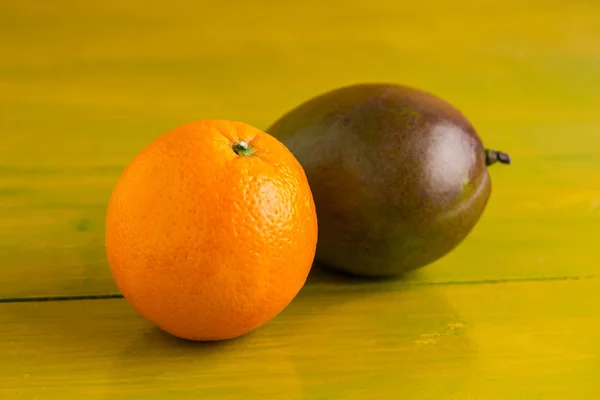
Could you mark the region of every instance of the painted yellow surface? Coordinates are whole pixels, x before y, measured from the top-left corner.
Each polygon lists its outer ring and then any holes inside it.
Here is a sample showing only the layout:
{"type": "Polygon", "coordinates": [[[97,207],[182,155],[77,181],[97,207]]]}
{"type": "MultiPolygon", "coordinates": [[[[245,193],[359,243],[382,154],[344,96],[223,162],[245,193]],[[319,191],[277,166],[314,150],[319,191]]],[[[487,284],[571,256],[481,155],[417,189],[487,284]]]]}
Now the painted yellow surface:
{"type": "Polygon", "coordinates": [[[106,202],[116,179],[130,159],[156,136],[182,123],[201,118],[239,119],[265,129],[285,111],[314,95],[344,84],[369,81],[390,81],[410,84],[436,93],[458,106],[474,123],[486,145],[509,152],[515,160],[511,168],[493,167],[493,197],[483,218],[468,240],[449,256],[432,265],[412,279],[439,282],[598,275],[600,223],[600,39],[600,3],[588,1],[440,1],[412,2],[359,0],[348,3],[292,2],[199,2],[185,1],[153,2],[111,0],[92,4],[66,0],[47,2],[0,1],[0,298],[114,293],[116,289],[107,268],[102,244],[106,202]]]}
{"type": "Polygon", "coordinates": [[[0,1],[0,371],[0,400],[96,399],[309,399],[587,400],[600,398],[600,335],[600,112],[600,3],[586,0],[499,0],[300,2],[266,0],[262,2],[132,1],[77,2],[73,0],[42,2],[8,0],[0,1]],[[308,98],[341,85],[370,81],[407,83],[433,92],[455,104],[473,121],[486,145],[512,154],[514,165],[492,167],[493,196],[484,216],[468,239],[450,255],[403,281],[371,283],[339,279],[316,269],[298,298],[275,321],[239,340],[217,344],[191,344],[170,338],[139,318],[122,299],[18,302],[25,298],[104,295],[118,292],[107,268],[103,246],[104,214],[110,191],[127,162],[151,140],[179,124],[202,118],[238,119],[264,129],[289,109],[308,98]]]}
{"type": "Polygon", "coordinates": [[[327,400],[331,399],[502,400],[595,400],[600,398],[598,333],[600,329],[600,280],[593,280],[462,285],[419,285],[401,290],[396,286],[358,285],[339,288],[308,285],[288,308],[268,324],[248,335],[232,341],[208,344],[179,341],[145,322],[122,300],[104,300],[0,304],[0,398],[8,400],[123,399],[226,399],[327,400]]]}

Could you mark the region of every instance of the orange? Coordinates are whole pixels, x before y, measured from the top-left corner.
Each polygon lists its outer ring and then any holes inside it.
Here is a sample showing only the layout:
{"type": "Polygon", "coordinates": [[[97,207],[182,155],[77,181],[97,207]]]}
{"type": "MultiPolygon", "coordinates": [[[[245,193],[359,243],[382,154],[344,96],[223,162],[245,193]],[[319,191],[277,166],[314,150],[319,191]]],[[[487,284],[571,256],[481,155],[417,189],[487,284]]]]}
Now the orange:
{"type": "Polygon", "coordinates": [[[317,236],[317,220],[314,202],[303,168],[289,150],[274,137],[245,123],[223,120],[204,120],[185,124],[165,133],[147,146],[131,161],[117,181],[107,208],[105,242],[108,261],[115,281],[125,298],[139,314],[173,335],[190,340],[218,340],[234,338],[256,329],[278,315],[295,297],[305,282],[315,255],[317,236]]]}

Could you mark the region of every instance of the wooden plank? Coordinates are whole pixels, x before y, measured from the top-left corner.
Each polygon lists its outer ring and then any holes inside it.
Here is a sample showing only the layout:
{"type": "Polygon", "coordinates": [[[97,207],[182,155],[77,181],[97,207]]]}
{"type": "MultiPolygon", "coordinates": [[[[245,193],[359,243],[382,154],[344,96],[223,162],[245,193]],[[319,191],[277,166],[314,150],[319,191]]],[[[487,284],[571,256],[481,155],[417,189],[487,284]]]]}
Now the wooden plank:
{"type": "Polygon", "coordinates": [[[412,279],[439,282],[596,275],[600,248],[594,244],[600,233],[600,113],[598,55],[600,4],[584,0],[564,2],[487,1],[485,7],[473,0],[461,0],[448,6],[441,0],[428,3],[360,0],[338,9],[316,3],[269,2],[269,7],[257,7],[245,1],[204,4],[188,1],[157,3],[106,1],[99,6],[66,0],[43,4],[10,0],[0,2],[0,213],[0,298],[111,293],[117,291],[107,269],[103,248],[104,213],[112,185],[128,161],[153,138],[181,123],[200,118],[236,118],[264,128],[289,108],[315,94],[348,83],[362,81],[393,81],[407,83],[430,90],[454,102],[472,119],[487,144],[512,153],[515,163],[509,168],[493,168],[494,196],[484,217],[465,245],[412,279]]]}
{"type": "Polygon", "coordinates": [[[307,286],[284,312],[262,328],[235,340],[211,344],[184,342],[164,333],[143,320],[122,300],[6,303],[0,306],[0,398],[9,400],[124,399],[214,399],[391,399],[530,400],[597,399],[600,395],[600,348],[598,342],[600,327],[600,280],[580,280],[466,285],[419,285],[407,287],[384,285],[307,286]]]}

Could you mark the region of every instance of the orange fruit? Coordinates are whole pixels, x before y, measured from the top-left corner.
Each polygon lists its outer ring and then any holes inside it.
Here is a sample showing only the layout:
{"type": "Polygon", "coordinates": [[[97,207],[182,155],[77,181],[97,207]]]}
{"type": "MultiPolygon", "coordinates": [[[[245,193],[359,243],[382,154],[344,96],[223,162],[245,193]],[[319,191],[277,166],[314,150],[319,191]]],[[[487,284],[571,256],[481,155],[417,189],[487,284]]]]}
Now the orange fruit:
{"type": "Polygon", "coordinates": [[[291,302],[305,283],[315,255],[317,236],[317,221],[314,201],[303,169],[289,150],[279,141],[265,132],[241,122],[221,120],[203,120],[182,125],[164,134],[144,148],[129,164],[117,181],[107,208],[105,239],[107,258],[115,281],[125,298],[139,314],[173,335],[190,340],[219,340],[237,337],[255,329],[272,319],[291,302]]]}

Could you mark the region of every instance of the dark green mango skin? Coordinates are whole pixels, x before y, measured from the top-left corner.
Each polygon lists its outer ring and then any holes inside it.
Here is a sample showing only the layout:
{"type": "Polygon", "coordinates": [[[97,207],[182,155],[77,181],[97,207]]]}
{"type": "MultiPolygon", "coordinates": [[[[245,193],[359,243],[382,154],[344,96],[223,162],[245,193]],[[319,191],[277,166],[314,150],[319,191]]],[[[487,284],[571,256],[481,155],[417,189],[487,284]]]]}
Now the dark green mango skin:
{"type": "Polygon", "coordinates": [[[372,83],[342,87],[311,99],[285,114],[266,131],[284,143],[297,158],[305,170],[315,201],[319,225],[319,236],[316,255],[316,262],[353,275],[380,277],[395,276],[426,266],[450,252],[466,238],[481,217],[491,193],[491,183],[486,164],[484,147],[474,128],[461,112],[447,102],[429,93],[403,85],[372,83]]]}

